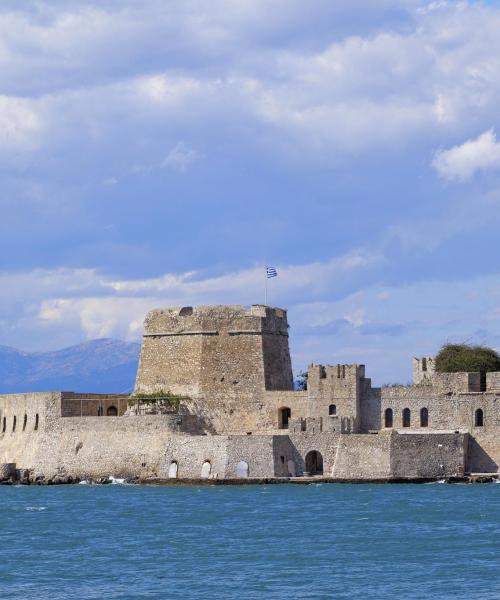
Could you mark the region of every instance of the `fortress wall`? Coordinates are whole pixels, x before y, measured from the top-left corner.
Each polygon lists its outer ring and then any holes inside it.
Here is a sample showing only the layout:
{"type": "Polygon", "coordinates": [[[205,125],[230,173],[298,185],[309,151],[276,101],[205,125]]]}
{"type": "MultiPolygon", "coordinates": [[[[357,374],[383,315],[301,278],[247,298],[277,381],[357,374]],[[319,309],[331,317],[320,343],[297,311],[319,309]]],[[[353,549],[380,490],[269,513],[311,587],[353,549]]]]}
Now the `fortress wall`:
{"type": "Polygon", "coordinates": [[[395,430],[403,427],[403,410],[408,407],[411,412],[411,428],[420,429],[420,412],[425,406],[428,410],[428,429],[439,429],[450,430],[459,429],[486,431],[496,430],[500,424],[500,396],[494,393],[460,393],[451,395],[439,395],[432,387],[425,385],[414,386],[381,388],[381,425],[383,429],[385,425],[384,413],[387,408],[393,408],[393,426],[395,430]],[[484,425],[479,428],[475,427],[475,413],[479,408],[483,411],[484,425]]]}
{"type": "Polygon", "coordinates": [[[500,372],[490,372],[486,373],[486,390],[489,391],[500,391],[500,372]]]}
{"type": "Polygon", "coordinates": [[[360,399],[360,414],[361,412],[360,428],[362,433],[366,433],[370,431],[379,431],[382,427],[382,421],[381,417],[382,413],[381,408],[381,392],[380,388],[371,388],[365,390],[360,399]]]}
{"type": "Polygon", "coordinates": [[[33,393],[0,395],[0,463],[5,462],[33,461],[41,439],[55,418],[60,415],[61,405],[61,393],[33,393]],[[16,423],[14,432],[14,418],[16,423]]]}
{"type": "Polygon", "coordinates": [[[468,456],[467,471],[474,473],[498,473],[500,462],[500,442],[499,429],[497,425],[496,429],[492,427],[489,430],[481,431],[477,428],[473,429],[469,441],[468,456]]]}
{"type": "Polygon", "coordinates": [[[302,476],[307,467],[305,463],[308,452],[316,451],[321,454],[323,461],[323,472],[325,477],[330,476],[334,465],[337,449],[341,436],[339,432],[306,433],[297,434],[290,433],[289,438],[294,450],[293,459],[296,466],[296,472],[298,476],[302,476]]]}
{"type": "Polygon", "coordinates": [[[331,473],[335,479],[385,479],[391,477],[391,444],[392,432],[387,431],[376,434],[353,434],[340,436],[334,467],[331,473]]]}
{"type": "Polygon", "coordinates": [[[391,459],[390,463],[391,476],[395,478],[437,478],[453,476],[462,476],[465,472],[468,447],[468,434],[464,433],[407,433],[393,432],[391,439],[391,459]]]}
{"type": "Polygon", "coordinates": [[[257,426],[258,429],[270,432],[280,429],[279,411],[284,408],[290,408],[291,412],[291,420],[298,418],[304,418],[309,416],[310,404],[306,391],[276,391],[274,392],[266,392],[263,399],[264,409],[264,413],[257,426]]]}
{"type": "MultiPolygon", "coordinates": [[[[202,334],[190,336],[186,335],[170,336],[153,336],[145,337],[142,343],[135,389],[135,393],[143,393],[147,394],[164,391],[196,397],[200,392],[200,377],[202,346],[202,334]]],[[[155,329],[160,329],[159,323],[155,329]]]]}
{"type": "Polygon", "coordinates": [[[226,470],[226,477],[233,478],[237,476],[237,466],[240,461],[246,462],[249,466],[249,477],[288,477],[287,461],[293,457],[293,448],[288,437],[284,435],[253,435],[251,436],[230,436],[228,440],[228,452],[226,470]]]}
{"type": "Polygon", "coordinates": [[[92,395],[93,396],[71,394],[70,396],[63,392],[61,406],[61,413],[63,417],[92,416],[97,416],[100,409],[103,415],[107,415],[108,410],[116,409],[119,416],[123,415],[127,410],[128,399],[123,397],[105,396],[100,397],[92,395]]]}

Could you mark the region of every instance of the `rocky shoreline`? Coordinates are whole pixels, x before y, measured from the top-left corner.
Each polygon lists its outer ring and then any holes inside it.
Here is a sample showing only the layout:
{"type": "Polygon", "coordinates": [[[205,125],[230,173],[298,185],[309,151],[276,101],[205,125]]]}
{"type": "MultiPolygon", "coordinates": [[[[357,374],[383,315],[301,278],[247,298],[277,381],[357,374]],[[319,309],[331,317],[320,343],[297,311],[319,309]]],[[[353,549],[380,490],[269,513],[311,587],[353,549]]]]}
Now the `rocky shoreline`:
{"type": "Polygon", "coordinates": [[[399,484],[403,483],[422,484],[437,483],[458,484],[495,483],[500,481],[498,474],[471,474],[457,477],[435,478],[402,478],[380,479],[336,479],[318,476],[310,477],[301,477],[226,479],[209,478],[205,479],[169,479],[149,478],[145,479],[137,477],[129,478],[116,478],[112,476],[106,476],[95,479],[74,477],[63,472],[58,473],[50,477],[40,474],[28,469],[16,469],[14,463],[0,464],[0,485],[66,485],[81,484],[98,485],[121,484],[134,484],[164,486],[189,486],[240,485],[270,485],[283,484],[306,485],[325,483],[332,484],[399,484]]]}

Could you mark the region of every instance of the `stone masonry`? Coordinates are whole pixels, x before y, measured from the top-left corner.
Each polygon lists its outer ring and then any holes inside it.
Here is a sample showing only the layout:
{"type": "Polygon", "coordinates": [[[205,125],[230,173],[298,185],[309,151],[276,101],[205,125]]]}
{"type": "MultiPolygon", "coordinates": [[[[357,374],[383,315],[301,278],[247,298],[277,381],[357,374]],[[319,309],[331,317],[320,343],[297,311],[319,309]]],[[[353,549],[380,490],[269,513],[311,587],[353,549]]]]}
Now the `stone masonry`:
{"type": "Polygon", "coordinates": [[[497,473],[500,456],[500,373],[489,373],[484,382],[478,373],[437,374],[431,357],[413,359],[414,384],[374,389],[361,364],[310,365],[307,390],[294,390],[288,343],[287,311],[267,306],[226,305],[156,309],[145,317],[143,344],[133,397],[66,392],[0,395],[0,481],[24,472],[32,480],[100,478],[108,476],[149,479],[223,479],[322,476],[338,480],[439,479],[473,473],[497,473]],[[160,408],[155,399],[172,393],[181,396],[180,406],[160,408]],[[138,395],[150,398],[141,404],[138,395]]]}

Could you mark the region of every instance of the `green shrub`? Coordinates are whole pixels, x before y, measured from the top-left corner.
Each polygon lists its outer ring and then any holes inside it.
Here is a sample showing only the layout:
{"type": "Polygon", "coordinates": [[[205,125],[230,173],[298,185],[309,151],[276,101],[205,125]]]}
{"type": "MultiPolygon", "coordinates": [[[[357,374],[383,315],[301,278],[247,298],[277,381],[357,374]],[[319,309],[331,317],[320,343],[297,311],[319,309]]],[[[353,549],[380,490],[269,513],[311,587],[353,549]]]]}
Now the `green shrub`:
{"type": "Polygon", "coordinates": [[[445,344],[441,349],[435,358],[435,368],[436,372],[446,373],[459,372],[479,372],[484,373],[494,371],[500,371],[500,355],[494,350],[486,346],[462,344],[445,344]]]}

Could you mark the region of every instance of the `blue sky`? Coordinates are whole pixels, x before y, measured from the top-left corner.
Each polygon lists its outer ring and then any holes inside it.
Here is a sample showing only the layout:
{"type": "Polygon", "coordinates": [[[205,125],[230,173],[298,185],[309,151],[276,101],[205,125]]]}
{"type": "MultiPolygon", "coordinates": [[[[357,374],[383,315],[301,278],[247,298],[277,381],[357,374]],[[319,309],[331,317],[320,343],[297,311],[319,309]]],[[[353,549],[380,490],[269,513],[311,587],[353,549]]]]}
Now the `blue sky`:
{"type": "Polygon", "coordinates": [[[500,3],[471,2],[266,0],[43,2],[3,0],[0,10],[0,277],[0,344],[31,350],[54,349],[100,336],[139,340],[144,312],[158,306],[224,302],[249,304],[263,301],[263,264],[275,265],[280,276],[270,282],[270,300],[289,309],[294,367],[298,370],[310,363],[363,362],[376,383],[409,381],[412,355],[433,354],[444,341],[471,341],[500,347],[500,111],[500,3]]]}

